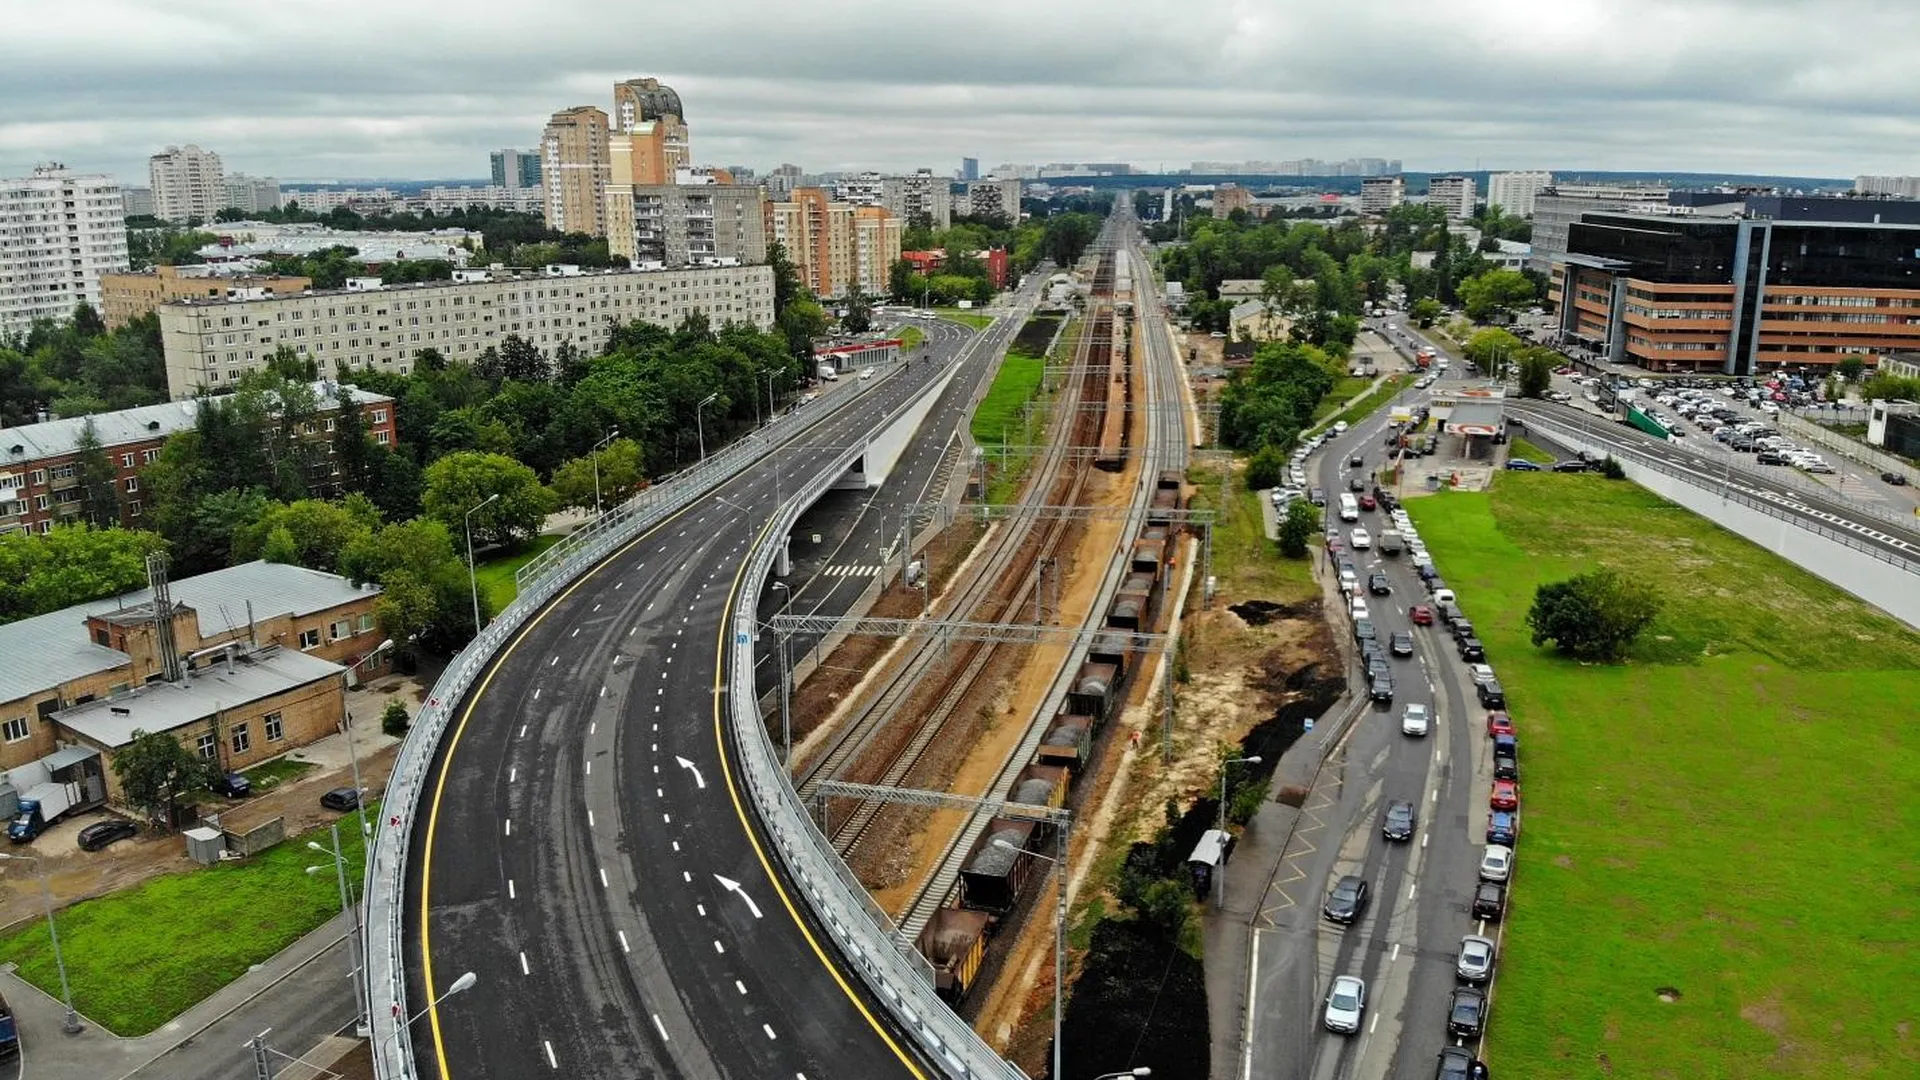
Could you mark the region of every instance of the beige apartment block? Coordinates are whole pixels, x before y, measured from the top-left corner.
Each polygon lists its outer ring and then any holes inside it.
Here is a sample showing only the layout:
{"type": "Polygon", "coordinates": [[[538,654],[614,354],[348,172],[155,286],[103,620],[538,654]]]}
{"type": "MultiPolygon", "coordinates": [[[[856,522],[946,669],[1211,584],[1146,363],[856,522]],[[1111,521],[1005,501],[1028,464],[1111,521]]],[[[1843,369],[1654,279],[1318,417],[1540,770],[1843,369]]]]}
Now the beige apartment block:
{"type": "Polygon", "coordinates": [[[246,274],[227,276],[202,273],[207,267],[180,267],[163,265],[144,272],[102,274],[100,281],[101,308],[107,327],[117,330],[134,319],[155,311],[161,304],[176,300],[218,298],[240,295],[288,295],[312,288],[312,279],[300,276],[246,274]]]}
{"type": "Polygon", "coordinates": [[[554,113],[543,132],[541,150],[546,225],[554,230],[605,236],[604,197],[610,166],[608,114],[594,106],[577,106],[554,113]]]}
{"type": "Polygon", "coordinates": [[[833,201],[822,188],[797,188],[788,201],[767,204],[767,240],[781,243],[802,279],[816,296],[826,298],[843,297],[856,285],[863,292],[876,295],[886,292],[889,267],[899,258],[903,222],[881,206],[858,207],[833,201]]]}
{"type": "Polygon", "coordinates": [[[860,292],[867,296],[886,296],[890,288],[889,276],[892,265],[901,258],[904,220],[882,207],[864,206],[855,208],[853,217],[855,238],[854,280],[860,292]]]}
{"type": "Polygon", "coordinates": [[[227,196],[221,159],[217,153],[190,144],[184,147],[172,146],[149,157],[149,168],[155,215],[165,221],[183,223],[194,216],[209,223],[225,205],[227,196]]]}

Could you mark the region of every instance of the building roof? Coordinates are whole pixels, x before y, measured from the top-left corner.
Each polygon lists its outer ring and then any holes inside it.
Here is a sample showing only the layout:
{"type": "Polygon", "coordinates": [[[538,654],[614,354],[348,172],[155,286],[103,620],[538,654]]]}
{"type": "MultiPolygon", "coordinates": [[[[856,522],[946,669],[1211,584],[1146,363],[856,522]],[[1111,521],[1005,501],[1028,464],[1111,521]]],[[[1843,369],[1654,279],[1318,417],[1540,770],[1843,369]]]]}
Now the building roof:
{"type": "Polygon", "coordinates": [[[1265,287],[1262,279],[1225,279],[1220,282],[1218,289],[1218,294],[1222,299],[1234,296],[1259,296],[1265,287]]]}
{"type": "MultiPolygon", "coordinates": [[[[64,418],[0,430],[0,466],[76,452],[87,422],[91,420],[103,448],[160,438],[193,428],[198,410],[197,400],[180,400],[80,417],[64,418]]],[[[392,401],[388,396],[325,380],[311,384],[321,406],[331,408],[347,393],[360,405],[392,401]]]]}
{"type": "Polygon", "coordinates": [[[1444,422],[1448,432],[1476,435],[1492,435],[1497,433],[1502,425],[1504,414],[1503,402],[1496,400],[1462,400],[1454,406],[1444,422]]]}
{"type": "Polygon", "coordinates": [[[53,714],[62,725],[109,749],[130,744],[134,731],[172,731],[187,724],[324,679],[338,677],[344,667],[299,652],[271,646],[235,659],[230,672],[225,661],[204,665],[177,683],[154,682],[114,697],[93,701],[53,714]]]}
{"type": "MultiPolygon", "coordinates": [[[[295,566],[257,561],[172,582],[169,590],[175,601],[195,608],[201,638],[215,638],[246,625],[250,600],[255,621],[287,613],[296,617],[322,611],[366,595],[376,587],[357,588],[343,577],[295,566]]],[[[17,700],[74,680],[129,664],[127,654],[96,644],[88,635],[86,620],[91,615],[110,615],[151,603],[151,589],[143,589],[123,596],[81,604],[0,626],[0,698],[0,702],[17,700]]]]}

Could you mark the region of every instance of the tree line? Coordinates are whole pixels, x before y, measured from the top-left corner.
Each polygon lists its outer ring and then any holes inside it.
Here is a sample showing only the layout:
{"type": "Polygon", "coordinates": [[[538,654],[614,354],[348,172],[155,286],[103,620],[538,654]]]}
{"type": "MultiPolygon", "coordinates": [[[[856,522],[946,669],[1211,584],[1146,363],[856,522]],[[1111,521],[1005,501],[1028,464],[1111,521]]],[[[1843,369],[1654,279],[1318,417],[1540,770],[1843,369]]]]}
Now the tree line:
{"type": "Polygon", "coordinates": [[[158,315],[145,315],[109,332],[99,312],[82,302],[68,321],[36,320],[25,333],[0,339],[0,426],[18,426],[39,421],[44,410],[50,418],[71,417],[158,403],[169,399],[158,315]]]}

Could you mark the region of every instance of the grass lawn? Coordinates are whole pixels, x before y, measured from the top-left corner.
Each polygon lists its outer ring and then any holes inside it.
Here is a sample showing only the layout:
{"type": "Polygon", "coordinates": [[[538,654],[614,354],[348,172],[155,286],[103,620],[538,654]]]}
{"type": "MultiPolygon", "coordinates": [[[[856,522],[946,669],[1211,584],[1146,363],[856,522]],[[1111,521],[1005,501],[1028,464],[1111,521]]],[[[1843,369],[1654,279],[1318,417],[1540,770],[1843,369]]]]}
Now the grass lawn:
{"type": "Polygon", "coordinates": [[[269,761],[243,771],[256,793],[264,792],[289,780],[296,779],[316,767],[316,763],[287,756],[269,761]]]}
{"type": "Polygon", "coordinates": [[[939,317],[964,324],[978,330],[982,330],[990,326],[994,318],[977,310],[941,307],[933,309],[939,317]]]}
{"type": "Polygon", "coordinates": [[[1338,411],[1350,400],[1367,390],[1374,380],[1370,376],[1341,376],[1335,383],[1316,408],[1312,418],[1312,423],[1317,423],[1338,411]]]}
{"type": "Polygon", "coordinates": [[[1637,487],[1592,476],[1501,472],[1491,492],[1410,498],[1406,505],[1500,672],[1524,746],[1526,822],[1487,1055],[1497,1074],[1516,1077],[1901,1078],[1920,1075],[1920,1040],[1911,1029],[1920,995],[1920,846],[1920,740],[1914,735],[1920,635],[1783,560],[1637,487]],[[1599,564],[1656,587],[1666,608],[1621,666],[1583,666],[1532,647],[1523,620],[1535,586],[1599,564]],[[1665,987],[1680,992],[1671,1004],[1656,996],[1665,987]]]}
{"type": "Polygon", "coordinates": [[[1509,440],[1509,457],[1541,464],[1552,464],[1558,460],[1555,456],[1522,438],[1514,437],[1509,440]]]}
{"type": "Polygon", "coordinates": [[[487,597],[494,613],[503,610],[517,595],[516,572],[538,555],[560,541],[562,537],[551,535],[541,535],[527,548],[513,554],[481,561],[476,569],[476,577],[479,588],[487,597]]]}
{"type": "MultiPolygon", "coordinates": [[[[330,844],[327,830],[321,829],[286,840],[253,859],[165,875],[129,889],[61,909],[55,916],[76,1010],[118,1035],[129,1038],[151,1032],[339,913],[340,899],[330,855],[307,850],[308,839],[330,844]],[[309,865],[327,866],[322,873],[305,874],[309,865]]],[[[0,940],[0,960],[17,963],[21,975],[57,999],[61,987],[44,920],[34,920],[0,940]]],[[[357,890],[363,867],[358,829],[342,827],[341,837],[351,885],[357,890]]]]}
{"type": "Polygon", "coordinates": [[[1011,502],[1030,464],[1030,455],[1022,451],[1002,457],[1002,445],[1031,447],[1043,440],[1047,425],[1048,409],[1036,408],[1023,425],[1023,407],[1034,399],[1044,375],[1045,360],[1009,350],[971,420],[970,427],[974,441],[985,450],[989,462],[996,465],[989,480],[987,500],[990,504],[1011,502]]]}
{"type": "Polygon", "coordinates": [[[1351,425],[1366,417],[1399,394],[1413,380],[1411,375],[1402,374],[1388,377],[1378,388],[1331,418],[1329,423],[1345,422],[1351,425]]]}
{"type": "Polygon", "coordinates": [[[917,326],[908,325],[901,328],[897,336],[901,341],[904,350],[913,350],[925,342],[925,333],[917,326]]]}
{"type": "Polygon", "coordinates": [[[1306,598],[1318,591],[1312,577],[1311,558],[1295,560],[1281,557],[1274,542],[1266,539],[1259,492],[1246,490],[1241,484],[1242,472],[1231,472],[1227,483],[1231,491],[1224,506],[1221,499],[1222,475],[1218,468],[1193,467],[1187,475],[1196,488],[1191,500],[1191,508],[1218,510],[1213,532],[1212,574],[1218,579],[1219,595],[1230,600],[1261,599],[1285,604],[1306,598]]]}

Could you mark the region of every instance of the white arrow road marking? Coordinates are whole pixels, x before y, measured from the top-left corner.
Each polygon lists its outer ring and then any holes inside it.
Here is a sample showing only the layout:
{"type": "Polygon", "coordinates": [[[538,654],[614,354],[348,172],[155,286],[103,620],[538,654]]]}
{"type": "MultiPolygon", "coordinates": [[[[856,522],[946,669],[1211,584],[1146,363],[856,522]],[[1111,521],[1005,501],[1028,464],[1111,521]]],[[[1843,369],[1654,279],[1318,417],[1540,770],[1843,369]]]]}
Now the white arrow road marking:
{"type": "Polygon", "coordinates": [[[675,757],[678,764],[692,773],[698,788],[704,789],[704,780],[696,766],[689,760],[683,757],[675,757]]]}
{"type": "Polygon", "coordinates": [[[727,890],[736,894],[745,902],[753,916],[757,919],[762,918],[762,914],[756,903],[752,899],[744,890],[739,882],[716,874],[716,880],[727,890]]]}

